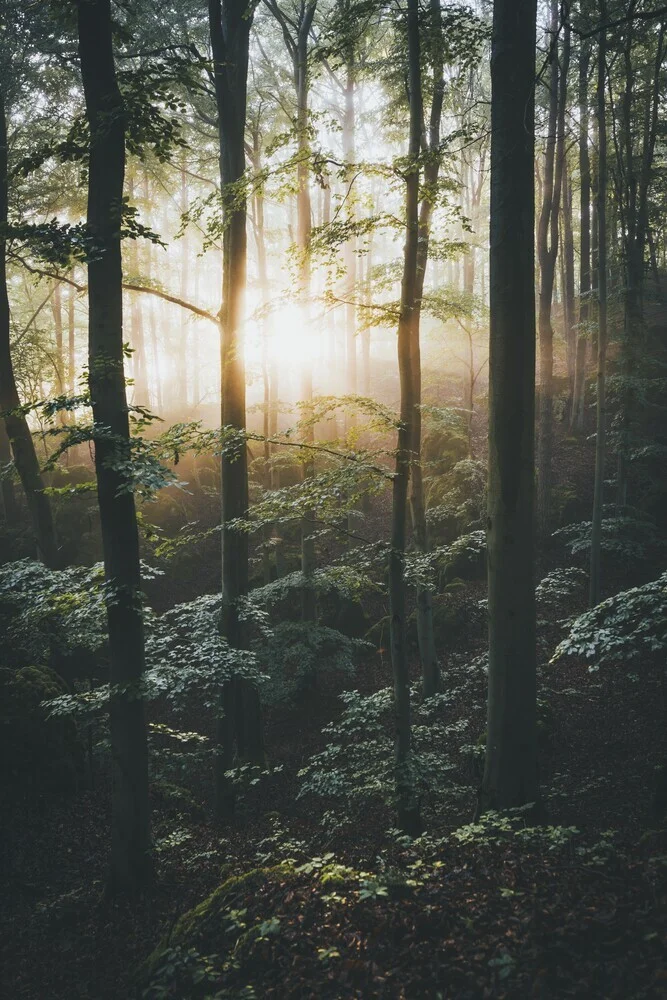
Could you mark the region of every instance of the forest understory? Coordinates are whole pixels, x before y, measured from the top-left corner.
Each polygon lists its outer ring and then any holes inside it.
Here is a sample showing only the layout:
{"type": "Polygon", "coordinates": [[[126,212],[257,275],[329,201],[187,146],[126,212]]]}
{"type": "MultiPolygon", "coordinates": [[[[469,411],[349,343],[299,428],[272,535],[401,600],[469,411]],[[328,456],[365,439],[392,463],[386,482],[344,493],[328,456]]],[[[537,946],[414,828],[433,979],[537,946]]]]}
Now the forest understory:
{"type": "MultiPolygon", "coordinates": [[[[381,805],[355,811],[339,830],[324,830],[308,799],[299,799],[299,770],[328,743],[321,729],[340,715],[341,678],[328,674],[292,705],[269,708],[265,718],[267,758],[277,770],[244,791],[233,822],[221,829],[210,821],[211,791],[209,776],[193,768],[171,801],[154,792],[152,802],[158,886],[133,904],[104,898],[109,817],[109,777],[96,760],[76,795],[5,817],[3,865],[5,904],[1,919],[5,995],[26,1000],[216,997],[377,998],[659,998],[667,994],[667,829],[656,798],[656,769],[662,764],[664,721],[661,690],[653,684],[591,672],[582,660],[548,665],[546,661],[563,635],[563,623],[583,609],[574,597],[540,616],[541,774],[546,813],[537,828],[525,817],[472,824],[480,768],[469,748],[485,727],[485,676],[468,667],[485,649],[484,584],[467,581],[459,597],[462,624],[456,633],[456,653],[443,657],[444,686],[457,693],[443,711],[452,730],[441,752],[461,793],[442,804],[423,802],[427,828],[423,837],[412,841],[388,833],[392,813],[381,805]],[[180,933],[178,919],[223,886],[214,921],[180,933]],[[163,948],[172,948],[161,977],[147,989],[149,957],[163,948]]],[[[391,683],[385,650],[365,658],[344,685],[369,695],[391,683]]],[[[563,479],[584,492],[590,445],[560,439],[557,460],[563,479]]],[[[199,711],[194,704],[178,725],[196,730],[199,711]]],[[[153,705],[151,721],[172,722],[168,711],[153,705]]],[[[379,504],[367,517],[366,530],[386,515],[379,504]]]]}

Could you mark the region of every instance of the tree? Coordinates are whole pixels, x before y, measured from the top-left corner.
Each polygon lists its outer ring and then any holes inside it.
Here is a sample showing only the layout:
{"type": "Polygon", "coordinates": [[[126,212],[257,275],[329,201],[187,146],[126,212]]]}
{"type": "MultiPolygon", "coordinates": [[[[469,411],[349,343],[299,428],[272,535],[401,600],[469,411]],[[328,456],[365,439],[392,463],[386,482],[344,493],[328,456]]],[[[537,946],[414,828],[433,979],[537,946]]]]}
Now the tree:
{"type": "Polygon", "coordinates": [[[539,800],[537,759],[534,552],[535,279],[534,248],[534,117],[536,0],[494,0],[491,73],[492,77],[490,264],[490,345],[488,551],[489,623],[488,727],[484,773],[479,798],[479,812],[523,806],[539,800]]]}
{"type": "Polygon", "coordinates": [[[579,327],[577,335],[574,378],[570,424],[571,428],[579,433],[584,430],[585,388],[588,326],[590,311],[591,273],[591,171],[588,128],[589,124],[588,79],[591,53],[589,44],[582,40],[579,51],[579,162],[580,184],[580,264],[579,287],[579,327]]]}
{"type": "MultiPolygon", "coordinates": [[[[292,16],[286,15],[275,0],[264,0],[266,6],[281,27],[286,48],[291,60],[296,102],[295,126],[297,141],[296,166],[297,180],[297,222],[296,243],[299,254],[298,284],[300,304],[305,323],[308,315],[311,279],[310,255],[311,225],[309,111],[309,92],[310,72],[308,64],[309,38],[317,7],[317,0],[298,0],[292,16]]],[[[304,585],[302,592],[302,614],[304,621],[314,621],[316,617],[316,600],[312,579],[316,564],[315,543],[310,512],[306,512],[301,529],[301,560],[304,585]]],[[[312,370],[307,361],[303,365],[302,403],[307,417],[313,394],[312,370]]],[[[314,473],[314,461],[309,457],[303,462],[303,478],[308,479],[314,473]]],[[[305,439],[307,443],[314,443],[314,428],[311,421],[307,421],[305,439]]]]}
{"type": "MultiPolygon", "coordinates": [[[[412,400],[413,404],[410,508],[416,548],[424,554],[428,549],[428,537],[421,457],[421,413],[422,391],[420,339],[420,316],[428,258],[431,217],[436,195],[441,160],[440,134],[445,85],[442,29],[440,0],[430,0],[430,47],[433,64],[433,93],[429,118],[428,136],[422,142],[426,156],[424,171],[424,194],[419,211],[418,240],[415,285],[415,299],[411,315],[411,364],[413,383],[412,400]]],[[[440,685],[440,671],[434,637],[432,596],[430,588],[422,585],[417,588],[417,625],[422,677],[422,689],[424,697],[429,697],[436,693],[440,685]]],[[[423,116],[422,79],[419,74],[420,99],[420,112],[423,116]]]]}
{"type": "MultiPolygon", "coordinates": [[[[598,295],[597,370],[596,436],[594,492],[591,539],[590,578],[589,600],[592,606],[600,601],[601,584],[600,575],[606,442],[606,363],[607,341],[607,145],[606,102],[605,96],[607,75],[606,58],[606,27],[600,30],[598,53],[597,100],[598,154],[597,214],[598,236],[598,275],[597,279],[598,295]]],[[[606,0],[600,0],[600,22],[604,25],[607,15],[606,0]]]]}
{"type": "Polygon", "coordinates": [[[411,749],[410,695],[406,635],[406,585],[404,576],[405,562],[408,486],[414,439],[415,385],[413,366],[413,348],[414,312],[417,305],[419,244],[419,160],[422,125],[422,103],[418,1],[408,0],[406,24],[408,45],[408,87],[410,114],[408,155],[405,170],[406,207],[405,240],[398,335],[398,357],[400,388],[400,415],[392,495],[391,547],[389,561],[390,637],[394,688],[396,793],[399,827],[408,834],[415,835],[421,831],[421,821],[410,773],[411,749]]]}
{"type": "Polygon", "coordinates": [[[79,0],[77,7],[80,62],[90,136],[87,225],[96,250],[88,263],[89,335],[89,385],[94,424],[95,464],[106,582],[110,664],[111,703],[112,809],[110,891],[135,891],[148,884],[152,875],[150,819],[148,793],[148,755],[146,722],[141,687],[145,664],[139,545],[134,496],[123,467],[131,460],[128,406],[126,396],[123,351],[121,224],[125,162],[126,116],[114,62],[110,0],[79,0]]]}
{"type": "MultiPolygon", "coordinates": [[[[248,505],[247,447],[243,436],[246,428],[246,399],[243,328],[243,308],[246,279],[247,240],[247,202],[245,190],[245,134],[247,107],[247,79],[252,11],[246,0],[209,0],[209,20],[219,135],[221,188],[224,214],[222,303],[220,318],[221,338],[222,424],[239,432],[239,445],[222,456],[222,630],[231,647],[242,649],[246,646],[241,603],[248,590],[248,535],[229,526],[230,522],[247,517],[248,505]]],[[[218,721],[218,751],[216,759],[216,812],[219,819],[228,817],[233,808],[234,794],[225,774],[232,766],[235,743],[240,758],[260,762],[264,756],[259,695],[255,686],[246,679],[235,677],[225,684],[222,694],[221,715],[218,721]]]]}
{"type": "Polygon", "coordinates": [[[565,163],[565,112],[570,45],[570,27],[565,24],[561,67],[558,56],[559,6],[556,0],[551,0],[550,46],[549,107],[542,199],[537,238],[537,244],[540,267],[539,309],[540,383],[538,437],[538,520],[542,531],[547,532],[550,515],[553,445],[553,348],[552,305],[556,264],[559,246],[559,219],[565,163]]]}

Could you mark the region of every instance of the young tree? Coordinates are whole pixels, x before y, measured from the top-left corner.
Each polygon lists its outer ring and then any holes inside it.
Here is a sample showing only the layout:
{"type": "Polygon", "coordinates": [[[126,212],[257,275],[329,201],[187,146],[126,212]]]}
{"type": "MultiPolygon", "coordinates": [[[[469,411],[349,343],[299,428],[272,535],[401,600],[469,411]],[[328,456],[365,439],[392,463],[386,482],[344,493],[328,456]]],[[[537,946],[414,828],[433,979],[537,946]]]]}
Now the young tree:
{"type": "Polygon", "coordinates": [[[488,727],[484,774],[479,799],[479,812],[522,806],[539,800],[536,713],[536,630],[534,584],[534,425],[535,401],[534,114],[536,22],[536,0],[494,0],[492,56],[490,271],[490,356],[488,546],[489,631],[488,727]]]}
{"type": "Polygon", "coordinates": [[[77,0],[80,63],[90,135],[87,224],[96,249],[88,264],[89,332],[89,384],[94,423],[95,463],[106,581],[110,664],[111,704],[112,810],[110,891],[135,891],[149,883],[152,873],[148,780],[147,732],[141,686],[144,669],[144,645],[139,545],[134,496],[122,467],[131,459],[128,406],[126,396],[123,351],[121,222],[125,160],[126,115],[116,76],[113,50],[110,0],[77,0]]]}

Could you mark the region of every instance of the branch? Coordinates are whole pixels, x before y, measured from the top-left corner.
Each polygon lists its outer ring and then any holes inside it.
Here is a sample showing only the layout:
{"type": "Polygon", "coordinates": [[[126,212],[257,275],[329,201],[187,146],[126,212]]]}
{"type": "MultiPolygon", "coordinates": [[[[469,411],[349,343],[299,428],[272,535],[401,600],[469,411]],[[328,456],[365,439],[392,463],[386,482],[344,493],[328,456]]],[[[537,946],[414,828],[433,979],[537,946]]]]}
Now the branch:
{"type": "Polygon", "coordinates": [[[354,454],[343,452],[324,446],[275,438],[266,437],[265,436],[249,433],[246,436],[248,440],[253,440],[281,446],[292,447],[310,451],[325,453],[348,461],[362,466],[379,474],[384,478],[391,480],[395,478],[394,474],[386,469],[366,462],[361,458],[354,454]]]}
{"type": "Polygon", "coordinates": [[[599,24],[593,29],[583,32],[570,25],[572,32],[578,36],[581,40],[586,40],[609,30],[635,20],[641,20],[645,21],[667,16],[667,5],[652,11],[644,11],[636,12],[614,20],[599,24]]]}
{"type": "MultiPolygon", "coordinates": [[[[145,286],[132,282],[123,282],[122,286],[124,290],[150,294],[180,307],[219,326],[219,317],[194,304],[156,288],[145,286]]],[[[41,277],[50,278],[69,285],[81,293],[88,292],[88,286],[79,283],[70,278],[58,273],[39,268],[28,264],[15,254],[9,254],[13,259],[18,261],[31,273],[41,277]]]]}

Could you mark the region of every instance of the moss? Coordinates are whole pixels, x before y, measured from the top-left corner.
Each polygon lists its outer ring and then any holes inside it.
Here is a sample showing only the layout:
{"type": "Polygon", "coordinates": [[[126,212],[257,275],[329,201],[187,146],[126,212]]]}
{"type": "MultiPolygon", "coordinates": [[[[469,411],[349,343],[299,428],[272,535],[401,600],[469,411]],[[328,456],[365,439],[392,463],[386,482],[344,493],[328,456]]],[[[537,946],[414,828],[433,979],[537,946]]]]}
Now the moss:
{"type": "Polygon", "coordinates": [[[289,864],[253,869],[241,875],[229,877],[209,896],[195,907],[181,916],[168,936],[163,939],[138,972],[140,980],[149,980],[158,968],[166,951],[175,948],[193,948],[202,953],[214,953],[220,955],[236,945],[239,939],[236,927],[225,943],[226,930],[229,926],[229,915],[230,911],[244,908],[247,898],[254,895],[269,881],[282,881],[293,875],[293,868],[289,864]]]}

